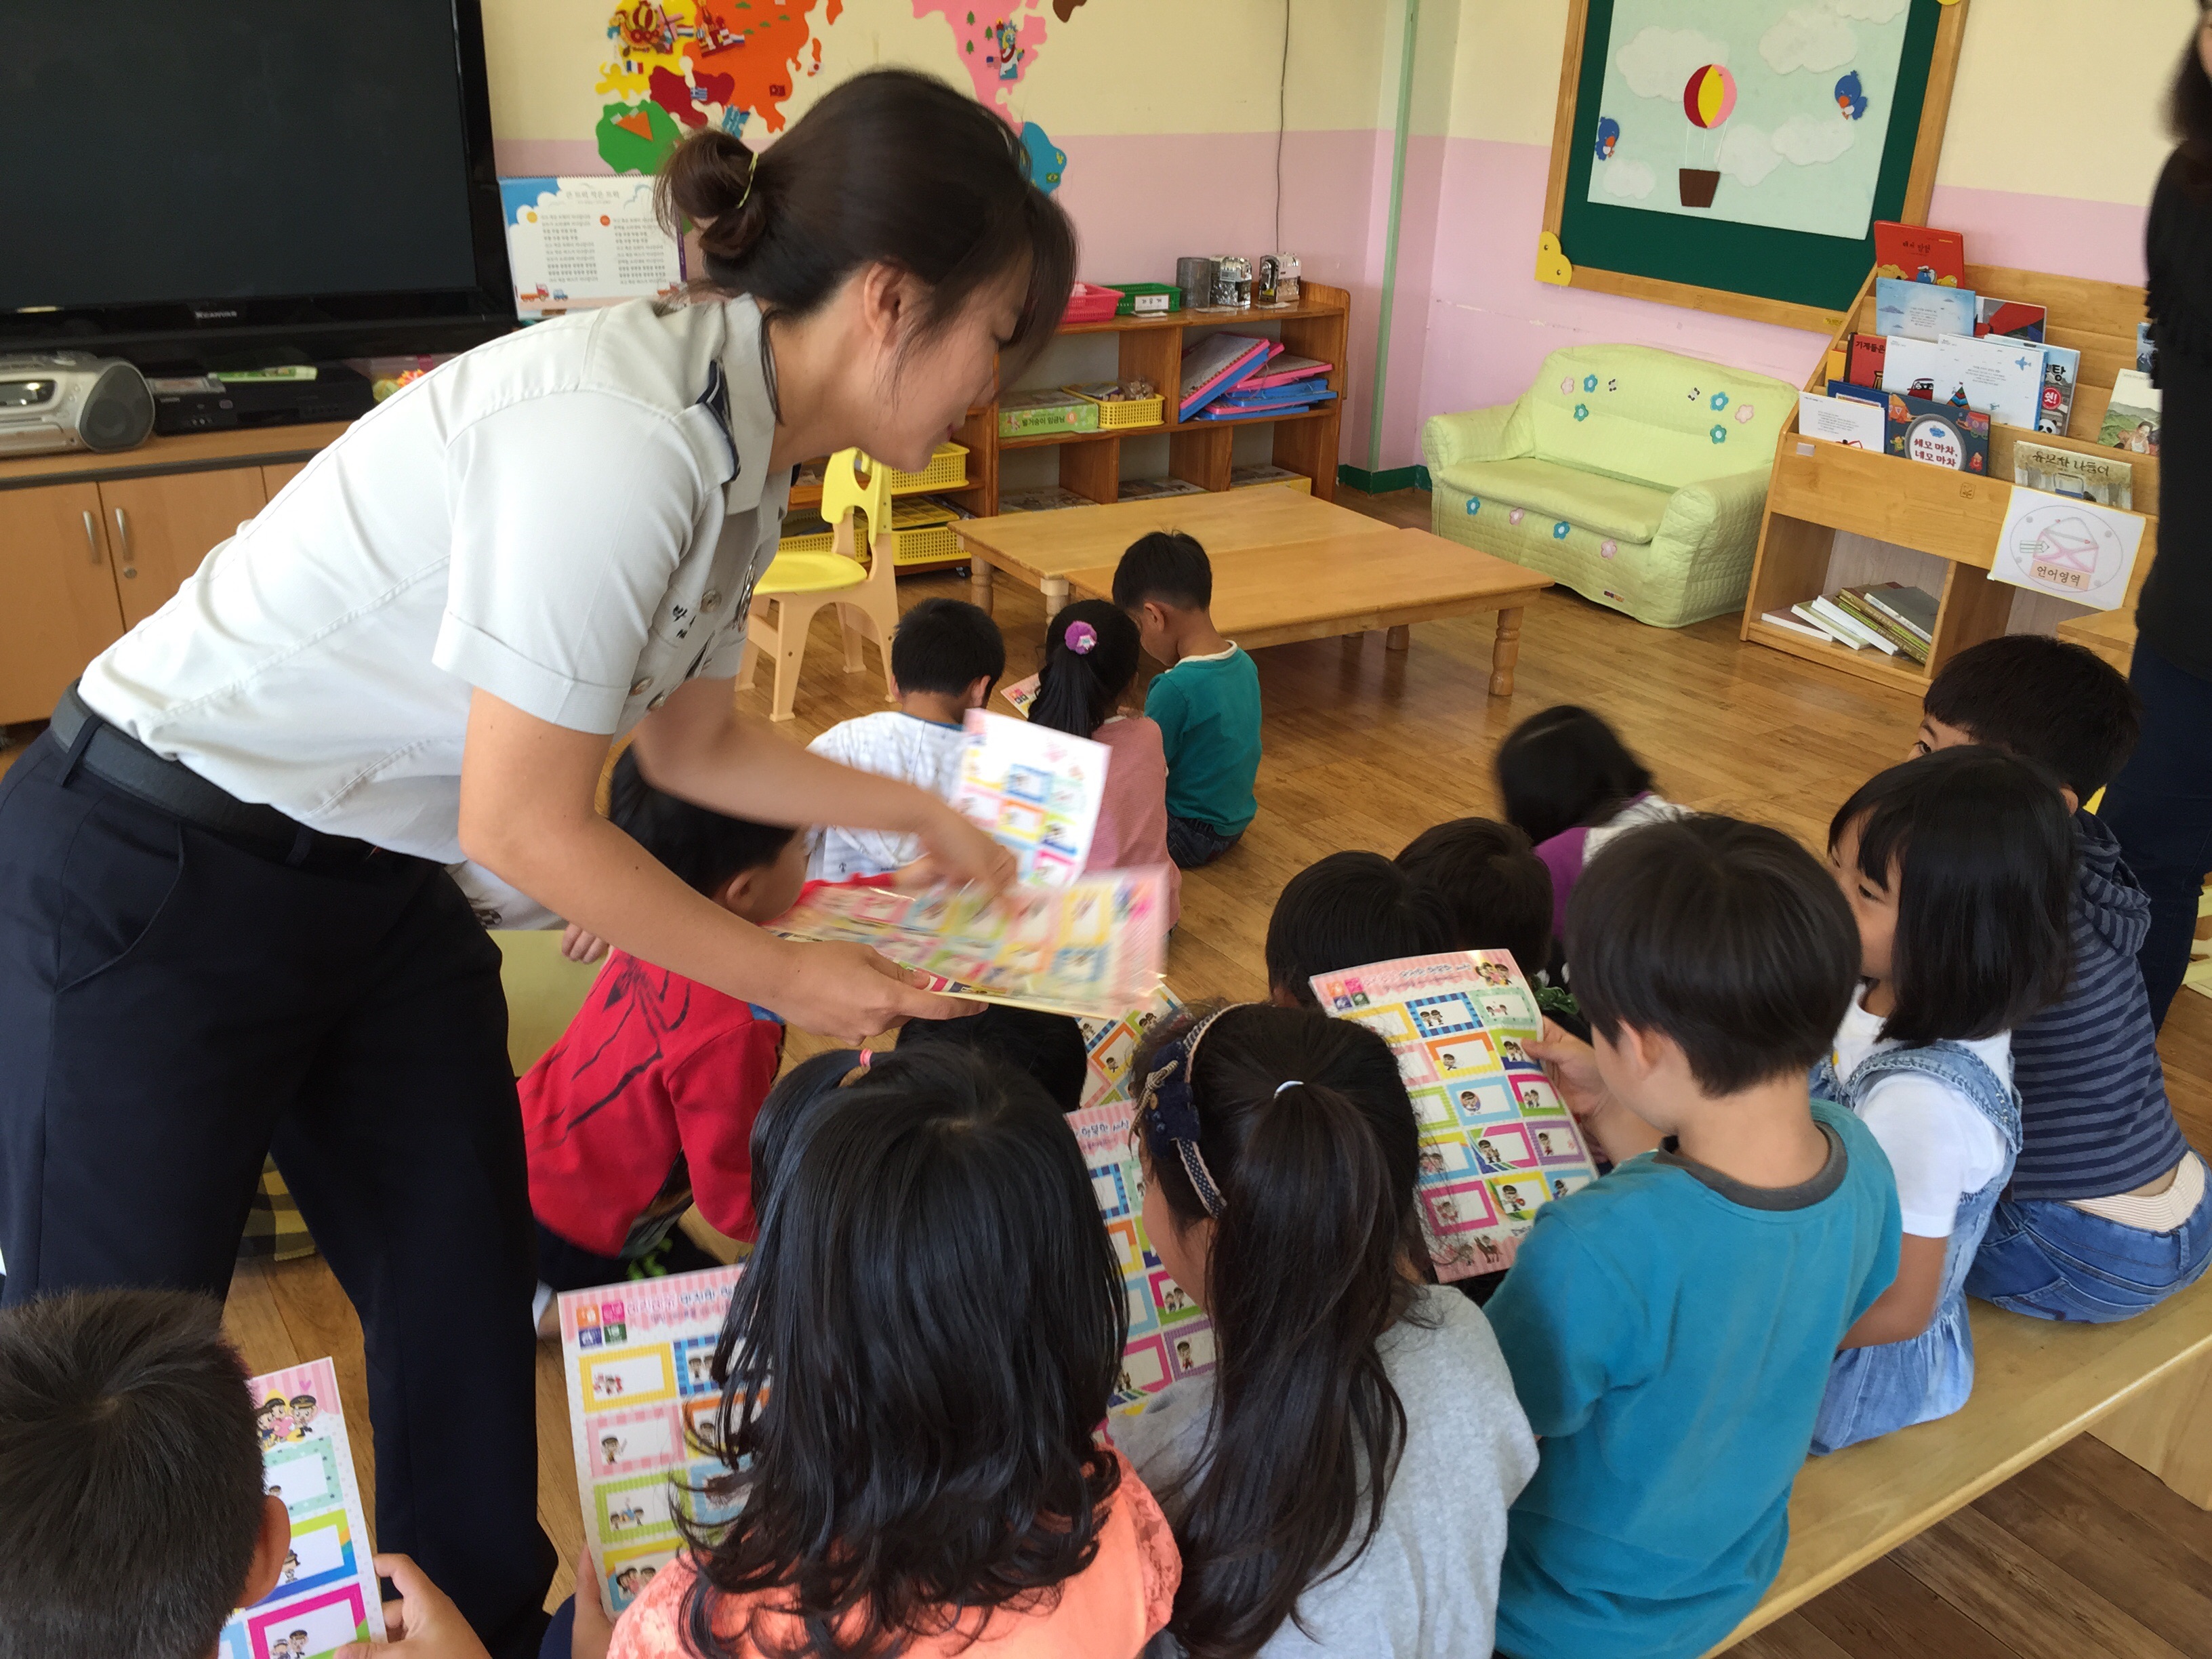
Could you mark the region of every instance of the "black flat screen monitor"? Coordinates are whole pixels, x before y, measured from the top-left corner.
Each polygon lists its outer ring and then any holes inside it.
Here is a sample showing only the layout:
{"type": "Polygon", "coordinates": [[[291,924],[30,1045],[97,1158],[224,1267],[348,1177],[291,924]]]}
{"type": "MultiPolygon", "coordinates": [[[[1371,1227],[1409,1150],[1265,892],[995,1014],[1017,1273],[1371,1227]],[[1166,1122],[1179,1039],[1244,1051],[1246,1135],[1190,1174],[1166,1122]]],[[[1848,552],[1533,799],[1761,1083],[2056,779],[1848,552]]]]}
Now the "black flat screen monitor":
{"type": "Polygon", "coordinates": [[[9,46],[0,66],[0,349],[69,344],[154,362],[280,349],[316,359],[371,352],[455,349],[514,325],[490,136],[478,0],[380,0],[343,5],[288,0],[112,0],[73,12],[26,0],[0,0],[9,46]]]}

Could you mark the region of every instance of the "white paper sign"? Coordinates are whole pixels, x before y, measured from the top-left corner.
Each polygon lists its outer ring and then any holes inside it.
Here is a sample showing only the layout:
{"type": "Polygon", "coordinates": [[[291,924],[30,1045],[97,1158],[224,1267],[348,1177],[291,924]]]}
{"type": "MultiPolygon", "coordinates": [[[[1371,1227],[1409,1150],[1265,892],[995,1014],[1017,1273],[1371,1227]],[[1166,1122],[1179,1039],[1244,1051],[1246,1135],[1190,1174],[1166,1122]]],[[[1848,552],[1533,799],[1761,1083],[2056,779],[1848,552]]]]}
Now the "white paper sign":
{"type": "Polygon", "coordinates": [[[2142,516],[2080,500],[2027,489],[2014,484],[1990,574],[2000,580],[2101,610],[2116,610],[2123,601],[2139,549],[2145,520],[2142,516]]]}
{"type": "Polygon", "coordinates": [[[680,246],[656,217],[653,179],[621,175],[501,179],[500,184],[518,318],[529,321],[579,308],[615,305],[636,298],[665,297],[678,292],[684,282],[680,246]]]}
{"type": "Polygon", "coordinates": [[[1856,398],[1801,392],[1799,422],[1802,434],[1877,453],[1883,451],[1886,428],[1885,406],[1856,398]]]}

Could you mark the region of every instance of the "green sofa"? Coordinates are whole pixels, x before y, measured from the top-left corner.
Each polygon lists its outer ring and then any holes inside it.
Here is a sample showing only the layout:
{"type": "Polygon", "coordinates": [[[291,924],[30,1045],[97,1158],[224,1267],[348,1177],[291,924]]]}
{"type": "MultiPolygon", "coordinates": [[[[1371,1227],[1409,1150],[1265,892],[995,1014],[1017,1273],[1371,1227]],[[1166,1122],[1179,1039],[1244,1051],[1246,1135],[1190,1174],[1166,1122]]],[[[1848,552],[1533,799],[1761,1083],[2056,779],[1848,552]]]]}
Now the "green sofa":
{"type": "Polygon", "coordinates": [[[1745,600],[1778,435],[1796,402],[1796,389],[1767,377],[1645,347],[1587,344],[1550,353],[1534,385],[1513,404],[1430,418],[1421,441],[1431,479],[1434,532],[1533,569],[1653,626],[1676,627],[1740,608],[1745,600]]]}

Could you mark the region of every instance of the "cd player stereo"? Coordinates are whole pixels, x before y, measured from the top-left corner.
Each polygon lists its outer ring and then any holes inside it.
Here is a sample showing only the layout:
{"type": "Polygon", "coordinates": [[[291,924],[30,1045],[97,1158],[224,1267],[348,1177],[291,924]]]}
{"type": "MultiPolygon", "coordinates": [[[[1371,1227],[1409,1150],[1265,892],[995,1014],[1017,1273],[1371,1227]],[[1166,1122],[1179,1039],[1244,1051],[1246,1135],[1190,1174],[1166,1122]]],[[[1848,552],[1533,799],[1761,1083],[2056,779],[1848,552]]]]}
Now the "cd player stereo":
{"type": "Polygon", "coordinates": [[[129,362],[74,351],[0,355],[0,457],[82,449],[101,452],[125,450],[144,441],[152,428],[155,408],[144,376],[129,362]]]}

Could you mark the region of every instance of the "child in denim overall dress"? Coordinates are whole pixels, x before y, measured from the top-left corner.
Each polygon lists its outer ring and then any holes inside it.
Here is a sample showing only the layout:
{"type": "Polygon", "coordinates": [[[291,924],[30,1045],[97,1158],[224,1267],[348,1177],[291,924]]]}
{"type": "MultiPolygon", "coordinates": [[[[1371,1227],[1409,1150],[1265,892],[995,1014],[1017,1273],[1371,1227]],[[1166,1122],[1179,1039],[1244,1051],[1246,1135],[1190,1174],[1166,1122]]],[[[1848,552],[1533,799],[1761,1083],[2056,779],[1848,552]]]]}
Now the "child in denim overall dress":
{"type": "Polygon", "coordinates": [[[2019,1097],[2011,1083],[2010,1030],[2063,995],[2068,973],[2071,830],[2056,788],[2039,768],[1994,750],[1964,746],[1896,766],[1871,779],[1839,808],[1830,827],[1829,862],[1860,927],[1863,983],[1827,1059],[1814,1066],[1812,1090],[1858,1115],[1884,1149],[1896,1175],[1905,1235],[1897,1279],[1848,1332],[1832,1370],[1812,1445],[1820,1454],[1957,1411],[1971,1395],[1974,1360],[1964,1281],[2021,1147],[2019,1097]]]}

